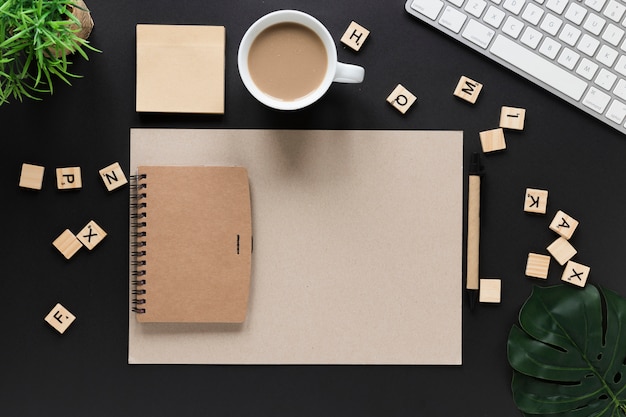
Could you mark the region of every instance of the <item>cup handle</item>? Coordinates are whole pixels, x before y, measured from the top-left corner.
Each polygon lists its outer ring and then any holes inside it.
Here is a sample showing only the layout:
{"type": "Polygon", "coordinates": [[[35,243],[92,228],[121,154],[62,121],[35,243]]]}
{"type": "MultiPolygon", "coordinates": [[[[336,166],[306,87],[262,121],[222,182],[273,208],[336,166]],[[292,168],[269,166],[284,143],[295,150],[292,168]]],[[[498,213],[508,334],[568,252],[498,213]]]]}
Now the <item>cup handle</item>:
{"type": "Polygon", "coordinates": [[[337,64],[335,76],[333,80],[334,82],[345,83],[361,83],[364,79],[364,68],[356,65],[338,62],[337,64]]]}

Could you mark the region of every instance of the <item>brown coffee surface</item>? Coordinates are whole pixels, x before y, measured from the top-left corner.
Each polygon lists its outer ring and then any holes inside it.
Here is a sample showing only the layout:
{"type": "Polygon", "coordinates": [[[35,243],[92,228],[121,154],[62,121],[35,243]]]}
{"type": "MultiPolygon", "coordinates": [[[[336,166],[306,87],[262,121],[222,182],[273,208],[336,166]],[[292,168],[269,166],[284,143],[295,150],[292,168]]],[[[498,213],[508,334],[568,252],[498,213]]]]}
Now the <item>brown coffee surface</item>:
{"type": "Polygon", "coordinates": [[[285,101],[292,101],[304,97],[316,89],[322,83],[327,67],[327,57],[326,50],[322,41],[311,29],[296,23],[287,22],[273,25],[262,31],[252,43],[248,58],[248,64],[251,77],[257,87],[270,96],[285,101]]]}

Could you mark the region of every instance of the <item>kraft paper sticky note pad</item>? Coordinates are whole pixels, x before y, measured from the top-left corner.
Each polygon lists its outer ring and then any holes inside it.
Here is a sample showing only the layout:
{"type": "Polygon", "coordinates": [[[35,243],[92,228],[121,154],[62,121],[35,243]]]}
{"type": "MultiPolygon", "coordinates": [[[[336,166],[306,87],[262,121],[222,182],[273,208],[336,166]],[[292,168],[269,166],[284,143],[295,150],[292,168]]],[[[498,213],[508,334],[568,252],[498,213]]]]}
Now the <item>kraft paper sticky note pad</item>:
{"type": "Polygon", "coordinates": [[[224,114],[225,42],[225,28],[221,26],[139,24],[136,28],[137,53],[136,107],[136,112],[195,113],[224,114]]]}

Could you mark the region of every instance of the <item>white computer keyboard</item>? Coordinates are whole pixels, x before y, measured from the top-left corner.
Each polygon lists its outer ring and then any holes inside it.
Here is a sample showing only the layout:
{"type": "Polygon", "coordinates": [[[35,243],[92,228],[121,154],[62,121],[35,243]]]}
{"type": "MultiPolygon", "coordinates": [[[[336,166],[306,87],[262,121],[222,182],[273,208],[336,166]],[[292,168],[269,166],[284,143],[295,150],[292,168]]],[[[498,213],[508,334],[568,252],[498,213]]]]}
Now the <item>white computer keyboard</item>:
{"type": "Polygon", "coordinates": [[[407,12],[539,85],[609,125],[626,134],[626,3],[619,0],[407,0],[405,7],[407,12]]]}

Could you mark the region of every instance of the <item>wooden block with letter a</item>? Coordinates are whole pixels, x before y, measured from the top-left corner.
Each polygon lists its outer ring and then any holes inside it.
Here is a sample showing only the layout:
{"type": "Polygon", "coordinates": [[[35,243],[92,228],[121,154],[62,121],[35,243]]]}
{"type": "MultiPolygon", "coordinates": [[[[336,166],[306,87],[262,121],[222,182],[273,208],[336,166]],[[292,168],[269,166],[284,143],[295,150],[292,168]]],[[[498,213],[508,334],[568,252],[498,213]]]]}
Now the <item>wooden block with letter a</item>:
{"type": "Polygon", "coordinates": [[[563,212],[564,211],[559,210],[555,216],[549,227],[552,230],[561,236],[569,240],[578,226],[579,222],[570,216],[563,212]]]}
{"type": "Polygon", "coordinates": [[[454,95],[474,105],[482,89],[483,85],[465,76],[462,76],[459,81],[454,91],[454,95]]]}

